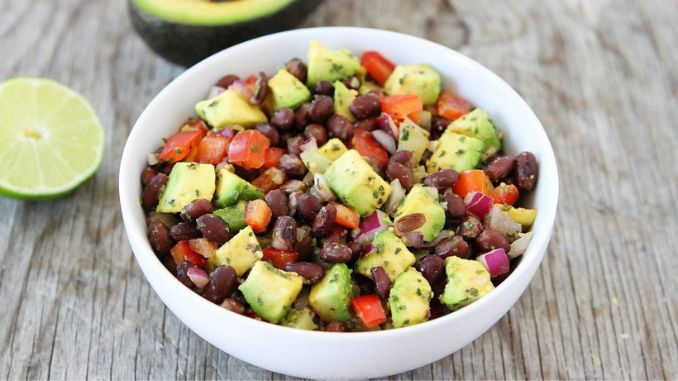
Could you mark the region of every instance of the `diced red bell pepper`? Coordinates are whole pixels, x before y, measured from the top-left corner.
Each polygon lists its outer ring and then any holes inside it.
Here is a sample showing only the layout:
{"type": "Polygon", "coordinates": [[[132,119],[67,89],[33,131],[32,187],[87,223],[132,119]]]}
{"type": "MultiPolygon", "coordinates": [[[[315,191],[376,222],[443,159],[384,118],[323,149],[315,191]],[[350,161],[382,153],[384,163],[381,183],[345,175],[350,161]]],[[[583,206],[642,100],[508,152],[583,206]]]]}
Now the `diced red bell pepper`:
{"type": "Polygon", "coordinates": [[[368,73],[378,84],[383,86],[386,81],[395,68],[395,65],[376,51],[368,51],[363,53],[361,59],[361,63],[368,73]]]}
{"type": "Polygon", "coordinates": [[[381,168],[385,167],[389,159],[387,150],[380,144],[376,140],[370,132],[360,129],[354,129],[354,135],[351,141],[352,147],[358,151],[363,156],[370,156],[377,160],[381,168]]]}
{"type": "Polygon", "coordinates": [[[260,168],[264,165],[266,152],[269,147],[270,143],[268,138],[260,132],[256,130],[245,130],[237,133],[231,142],[228,151],[228,158],[230,162],[249,169],[256,169],[260,168]]]}
{"type": "Polygon", "coordinates": [[[284,270],[287,264],[297,262],[299,259],[299,253],[292,251],[288,251],[278,250],[272,247],[269,247],[263,250],[263,259],[270,261],[273,266],[279,269],[284,270]]]}
{"type": "Polygon", "coordinates": [[[265,160],[263,168],[275,168],[279,167],[280,159],[284,153],[284,149],[276,147],[269,147],[265,154],[265,160]]]}
{"type": "Polygon", "coordinates": [[[336,213],[336,218],[335,223],[349,229],[355,229],[359,227],[360,221],[360,217],[358,213],[353,209],[348,207],[341,204],[335,203],[336,213]]]}
{"type": "Polygon", "coordinates": [[[351,301],[351,305],[356,315],[361,321],[364,326],[370,328],[379,325],[387,320],[386,314],[378,296],[372,294],[370,295],[365,295],[355,298],[351,301]]]}
{"type": "Polygon", "coordinates": [[[245,82],[249,88],[250,87],[253,91],[255,89],[257,81],[257,77],[253,75],[249,75],[245,80],[245,82]]]}
{"type": "Polygon", "coordinates": [[[205,134],[205,130],[200,128],[195,130],[180,132],[168,138],[165,143],[164,147],[159,156],[160,160],[170,163],[175,163],[187,157],[193,148],[198,145],[205,134]]]}
{"type": "Polygon", "coordinates": [[[385,96],[381,98],[381,107],[382,111],[390,115],[394,120],[403,120],[406,116],[423,110],[423,104],[421,98],[417,95],[394,95],[392,96],[385,96]]]}
{"type": "Polygon", "coordinates": [[[511,184],[506,184],[502,182],[500,185],[495,188],[492,194],[492,197],[495,204],[501,204],[514,205],[518,199],[520,194],[518,189],[515,185],[511,184]]]}
{"type": "Polygon", "coordinates": [[[197,253],[206,258],[210,258],[216,255],[216,252],[219,246],[214,242],[210,241],[205,238],[195,238],[197,239],[192,239],[188,241],[190,248],[197,253]]]}
{"type": "Polygon", "coordinates": [[[246,207],[245,220],[246,224],[250,226],[255,233],[260,233],[265,231],[271,220],[272,212],[270,208],[264,200],[258,199],[256,200],[249,201],[246,207]]]}
{"type": "Polygon", "coordinates": [[[436,109],[438,114],[450,120],[455,120],[471,111],[472,107],[471,103],[462,97],[454,95],[448,92],[443,92],[439,97],[436,104],[436,109]]]}
{"type": "Polygon", "coordinates": [[[469,192],[479,192],[489,196],[493,196],[494,188],[489,178],[483,170],[478,169],[476,170],[467,170],[459,174],[459,177],[453,185],[453,191],[461,197],[465,197],[469,192]]]}
{"type": "Polygon", "coordinates": [[[185,241],[180,241],[170,250],[170,254],[171,254],[174,260],[177,265],[185,260],[196,266],[200,267],[204,269],[207,266],[208,262],[206,258],[192,250],[189,241],[183,240],[185,241]]]}
{"type": "Polygon", "coordinates": [[[210,132],[206,137],[201,140],[199,146],[198,146],[197,161],[201,163],[217,164],[223,161],[228,152],[229,144],[231,140],[230,138],[226,137],[210,132]]]}

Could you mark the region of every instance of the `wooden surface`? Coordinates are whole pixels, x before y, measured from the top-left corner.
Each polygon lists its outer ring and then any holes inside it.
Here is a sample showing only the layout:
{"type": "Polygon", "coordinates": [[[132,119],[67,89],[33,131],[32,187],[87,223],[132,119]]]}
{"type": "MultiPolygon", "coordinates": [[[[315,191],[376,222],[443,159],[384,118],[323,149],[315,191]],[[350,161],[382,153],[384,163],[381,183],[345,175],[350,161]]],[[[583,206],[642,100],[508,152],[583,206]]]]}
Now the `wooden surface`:
{"type": "MultiPolygon", "coordinates": [[[[559,214],[548,254],[530,287],[509,314],[474,343],[448,358],[394,378],[401,379],[459,378],[470,379],[537,378],[678,379],[678,155],[678,4],[675,0],[633,1],[576,0],[530,1],[353,1],[326,1],[305,25],[360,25],[401,31],[435,40],[471,56],[499,74],[523,96],[541,119],[556,150],[562,183],[559,214]]],[[[130,30],[123,0],[80,0],[34,1],[0,0],[0,78],[23,75],[51,77],[74,88],[92,101],[106,127],[107,148],[104,163],[94,179],[66,199],[47,203],[0,200],[0,341],[0,379],[85,379],[179,378],[276,379],[283,378],[225,355],[192,333],[167,310],[152,291],[134,261],[124,233],[118,206],[117,175],[119,160],[129,129],[149,99],[183,70],[156,58],[130,30]]]]}

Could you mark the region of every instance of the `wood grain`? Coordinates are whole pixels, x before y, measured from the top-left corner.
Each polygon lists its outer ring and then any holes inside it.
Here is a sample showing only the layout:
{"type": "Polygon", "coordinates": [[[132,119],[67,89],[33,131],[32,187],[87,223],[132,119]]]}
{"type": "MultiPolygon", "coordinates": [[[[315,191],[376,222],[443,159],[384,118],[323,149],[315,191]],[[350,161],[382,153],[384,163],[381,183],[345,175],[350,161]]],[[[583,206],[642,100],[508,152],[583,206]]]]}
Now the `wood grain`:
{"type": "MultiPolygon", "coordinates": [[[[678,217],[678,168],[675,164],[678,144],[678,3],[664,0],[462,1],[352,1],[326,1],[309,19],[305,25],[355,25],[391,29],[429,38],[465,53],[496,72],[521,93],[541,119],[556,149],[562,185],[559,214],[548,254],[535,279],[519,302],[498,324],[471,345],[442,360],[392,379],[593,379],[678,379],[678,217]]],[[[154,295],[134,261],[122,227],[117,196],[117,173],[122,147],[133,122],[153,95],[182,71],[154,56],[131,31],[122,0],[14,1],[0,0],[0,79],[21,75],[49,77],[71,86],[92,101],[106,127],[106,157],[97,175],[69,198],[47,203],[0,200],[0,269],[0,379],[169,379],[173,378],[272,379],[286,378],[246,364],[219,351],[185,328],[154,295]]]]}

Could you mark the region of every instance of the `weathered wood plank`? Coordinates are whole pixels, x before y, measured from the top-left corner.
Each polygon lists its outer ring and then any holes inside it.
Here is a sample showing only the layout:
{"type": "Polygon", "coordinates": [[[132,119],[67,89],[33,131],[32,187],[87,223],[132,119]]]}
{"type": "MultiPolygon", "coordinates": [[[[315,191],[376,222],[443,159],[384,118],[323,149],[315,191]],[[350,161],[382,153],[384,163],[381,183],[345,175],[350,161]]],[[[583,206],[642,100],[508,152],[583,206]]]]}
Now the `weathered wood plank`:
{"type": "MultiPolygon", "coordinates": [[[[452,356],[392,379],[491,379],[539,378],[678,379],[678,259],[676,253],[678,222],[678,168],[674,165],[678,143],[678,71],[678,7],[671,1],[456,1],[345,1],[327,1],[307,20],[307,25],[356,25],[390,29],[425,37],[459,50],[494,70],[521,93],[543,121],[557,153],[562,184],[559,215],[548,255],[529,289],[509,314],[480,339],[452,356]]],[[[47,76],[67,84],[91,99],[106,127],[107,157],[95,178],[68,198],[44,204],[0,199],[0,214],[6,216],[0,232],[0,379],[169,378],[276,379],[287,378],[253,367],[218,351],[191,332],[168,311],[151,290],[131,256],[118,211],[117,184],[118,161],[129,129],[147,102],[182,70],[152,55],[131,31],[123,2],[72,0],[53,2],[0,1],[0,79],[18,75],[47,76]]]]}

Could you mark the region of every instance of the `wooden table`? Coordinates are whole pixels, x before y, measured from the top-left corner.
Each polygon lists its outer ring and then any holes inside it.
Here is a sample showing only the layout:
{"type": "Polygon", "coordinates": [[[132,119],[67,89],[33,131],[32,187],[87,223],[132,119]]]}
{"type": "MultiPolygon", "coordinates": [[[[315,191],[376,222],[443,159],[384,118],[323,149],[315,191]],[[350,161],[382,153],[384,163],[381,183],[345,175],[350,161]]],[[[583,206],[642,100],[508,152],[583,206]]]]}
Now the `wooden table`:
{"type": "MultiPolygon", "coordinates": [[[[580,0],[527,1],[353,1],[327,1],[309,19],[305,25],[357,25],[396,30],[428,38],[467,54],[495,71],[517,90],[535,110],[547,130],[557,154],[562,184],[559,214],[548,254],[530,287],[510,313],[474,343],[448,358],[394,378],[403,379],[458,378],[576,378],[639,379],[678,378],[678,154],[678,5],[674,0],[632,1],[580,0]]],[[[0,199],[0,214],[6,217],[0,227],[0,379],[175,378],[277,379],[283,377],[246,364],[219,351],[191,332],[166,309],[147,284],[131,254],[118,208],[117,179],[119,160],[126,137],[137,116],[154,95],[183,70],[154,56],[130,29],[123,0],[0,1],[0,78],[41,75],[67,84],[86,96],[99,112],[106,129],[106,157],[97,175],[69,198],[51,202],[28,202],[0,199]]]]}

